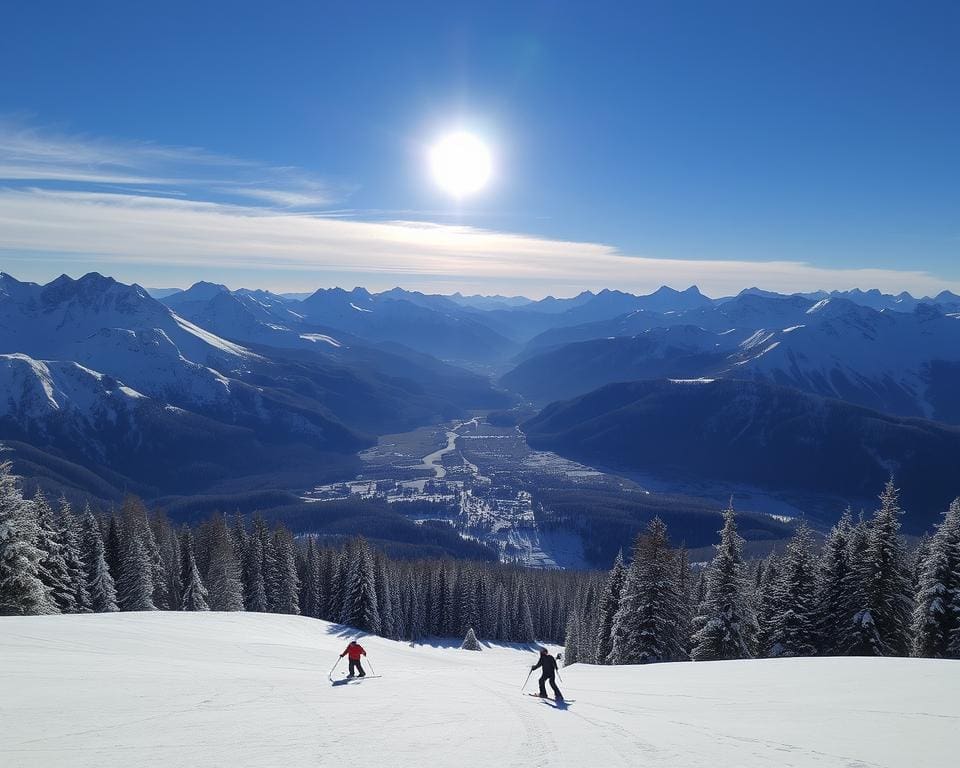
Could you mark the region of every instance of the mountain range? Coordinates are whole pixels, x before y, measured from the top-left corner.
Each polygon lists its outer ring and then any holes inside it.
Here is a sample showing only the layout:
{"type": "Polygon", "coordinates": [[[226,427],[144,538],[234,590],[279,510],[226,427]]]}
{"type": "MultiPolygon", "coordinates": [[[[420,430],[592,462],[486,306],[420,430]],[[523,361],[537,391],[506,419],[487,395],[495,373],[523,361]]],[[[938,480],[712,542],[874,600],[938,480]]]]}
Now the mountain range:
{"type": "Polygon", "coordinates": [[[357,450],[372,444],[376,435],[464,414],[468,408],[496,407],[507,400],[480,377],[404,348],[383,349],[307,329],[291,330],[280,324],[287,303],[245,291],[236,295],[209,283],[179,295],[184,312],[206,322],[205,329],[149,296],[144,289],[92,273],[77,280],[64,276],[43,286],[0,275],[0,438],[35,447],[36,451],[83,468],[115,487],[147,489],[146,494],[207,491],[247,475],[258,487],[271,472],[320,479],[341,474],[357,450]]]}
{"type": "Polygon", "coordinates": [[[869,505],[892,474],[903,489],[907,529],[917,533],[938,520],[957,493],[957,479],[960,475],[960,428],[917,419],[903,419],[834,400],[767,383],[726,380],[659,381],[612,384],[570,400],[553,403],[521,426],[531,445],[579,460],[624,471],[675,473],[682,477],[741,482],[772,491],[832,496],[869,505]]]}
{"type": "Polygon", "coordinates": [[[634,469],[667,467],[707,477],[865,499],[893,471],[902,483],[927,484],[926,515],[947,495],[959,451],[951,425],[960,423],[960,297],[946,291],[926,299],[868,291],[781,295],[751,287],[734,296],[712,299],[693,287],[680,291],[665,287],[645,296],[611,290],[534,301],[517,296],[448,296],[411,291],[326,288],[294,296],[204,282],[155,297],[144,289],[94,273],[38,285],[0,274],[0,452],[51,493],[78,493],[112,501],[127,491],[188,505],[191,493],[227,498],[350,478],[358,467],[357,453],[383,435],[483,411],[542,412],[523,425],[531,443],[573,456],[634,469]],[[837,477],[832,466],[846,462],[851,477],[837,477]],[[714,381],[708,386],[686,386],[669,380],[714,381]]]}
{"type": "Polygon", "coordinates": [[[736,378],[771,382],[903,416],[918,416],[957,424],[960,418],[960,318],[942,312],[939,306],[919,303],[911,312],[879,311],[843,298],[770,297],[749,293],[714,307],[666,315],[637,311],[607,321],[551,331],[532,340],[518,365],[501,378],[502,385],[541,403],[578,395],[605,384],[644,378],[736,378]]]}

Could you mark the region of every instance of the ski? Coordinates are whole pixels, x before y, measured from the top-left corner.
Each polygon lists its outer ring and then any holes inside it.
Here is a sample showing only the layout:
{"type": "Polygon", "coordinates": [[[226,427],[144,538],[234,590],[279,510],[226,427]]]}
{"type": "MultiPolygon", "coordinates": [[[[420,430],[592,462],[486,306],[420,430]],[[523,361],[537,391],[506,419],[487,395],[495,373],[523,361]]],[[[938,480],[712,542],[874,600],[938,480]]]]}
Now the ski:
{"type": "Polygon", "coordinates": [[[570,703],[574,700],[568,699],[556,699],[548,696],[542,697],[537,694],[529,693],[524,694],[534,698],[540,699],[547,702],[554,703],[570,703]]]}
{"type": "Polygon", "coordinates": [[[345,685],[353,683],[358,683],[362,680],[367,679],[376,679],[383,676],[378,675],[366,675],[362,677],[356,676],[353,678],[346,677],[336,680],[331,679],[332,685],[337,686],[345,685]]]}

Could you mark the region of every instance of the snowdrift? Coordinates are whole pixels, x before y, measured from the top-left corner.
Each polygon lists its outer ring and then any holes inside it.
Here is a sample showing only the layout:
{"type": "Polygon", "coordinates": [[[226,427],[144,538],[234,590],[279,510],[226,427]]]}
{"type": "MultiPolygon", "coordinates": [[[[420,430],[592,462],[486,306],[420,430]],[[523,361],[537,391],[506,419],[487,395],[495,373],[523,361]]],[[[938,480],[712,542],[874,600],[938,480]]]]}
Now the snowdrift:
{"type": "Polygon", "coordinates": [[[242,766],[424,766],[439,767],[546,766],[668,766],[672,768],[782,766],[866,766],[946,768],[960,751],[960,663],[898,659],[815,659],[706,663],[614,668],[577,665],[561,670],[567,706],[523,696],[519,689],[535,656],[529,649],[485,645],[481,653],[437,645],[415,647],[368,636],[362,640],[378,678],[333,685],[327,675],[354,630],[292,615],[151,613],[0,618],[0,765],[15,767],[242,766]]]}

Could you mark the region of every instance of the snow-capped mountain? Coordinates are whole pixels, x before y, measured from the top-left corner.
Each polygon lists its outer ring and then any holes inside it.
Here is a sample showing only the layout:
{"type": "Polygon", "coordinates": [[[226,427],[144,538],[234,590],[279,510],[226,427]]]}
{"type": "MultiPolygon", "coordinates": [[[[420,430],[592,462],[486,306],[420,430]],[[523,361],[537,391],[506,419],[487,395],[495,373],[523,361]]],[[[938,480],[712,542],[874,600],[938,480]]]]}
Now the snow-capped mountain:
{"type": "MultiPolygon", "coordinates": [[[[231,304],[237,304],[244,308],[250,317],[260,323],[276,325],[281,328],[285,324],[297,324],[303,321],[303,316],[292,309],[294,302],[266,291],[243,289],[232,291],[223,285],[206,282],[198,282],[186,290],[161,300],[164,304],[172,309],[179,315],[199,324],[204,328],[213,329],[212,325],[205,320],[220,322],[225,320],[229,331],[229,318],[222,318],[218,316],[231,304]],[[211,303],[222,302],[219,312],[210,310],[211,303]]],[[[239,315],[241,310],[235,308],[233,312],[239,315]]]]}
{"type": "MultiPolygon", "coordinates": [[[[242,344],[261,345],[289,349],[299,348],[306,349],[315,348],[322,351],[325,346],[336,348],[342,346],[342,342],[334,335],[335,331],[324,332],[319,328],[304,328],[304,317],[292,309],[290,303],[285,300],[271,301],[269,297],[242,291],[232,292],[225,287],[218,285],[219,290],[207,294],[203,290],[188,300],[174,303],[175,311],[199,326],[242,344]]],[[[190,294],[197,285],[183,293],[190,294]]]]}
{"type": "Polygon", "coordinates": [[[516,345],[476,317],[476,310],[469,311],[446,299],[440,304],[425,295],[411,296],[395,291],[384,294],[372,294],[361,287],[350,291],[335,288],[319,290],[294,308],[310,323],[347,332],[372,342],[395,342],[442,359],[477,362],[489,362],[501,359],[515,351],[516,345]]]}
{"type": "Polygon", "coordinates": [[[0,274],[0,351],[24,352],[38,358],[74,360],[79,346],[104,329],[153,330],[167,338],[184,358],[203,365],[236,366],[255,356],[241,346],[224,340],[175,314],[137,285],[125,285],[95,272],[76,280],[64,275],[46,285],[20,282],[5,274],[0,274]]]}
{"type": "Polygon", "coordinates": [[[759,378],[892,413],[952,421],[956,407],[955,398],[945,397],[948,387],[945,378],[960,365],[960,320],[945,315],[935,308],[922,304],[911,314],[876,310],[841,299],[823,299],[808,310],[806,322],[782,329],[758,331],[741,344],[724,373],[729,376],[759,378]]]}
{"type": "Polygon", "coordinates": [[[717,307],[669,316],[632,313],[607,323],[566,330],[595,333],[602,324],[610,337],[560,344],[548,344],[562,337],[559,331],[538,338],[548,346],[541,350],[531,344],[527,358],[500,380],[505,386],[542,402],[579,394],[607,383],[657,377],[687,378],[715,377],[763,380],[897,414],[960,423],[960,398],[956,385],[960,380],[960,318],[943,314],[938,308],[921,303],[914,312],[877,311],[847,299],[823,298],[816,302],[799,296],[780,298],[746,294],[717,307]]]}
{"type": "Polygon", "coordinates": [[[695,326],[714,332],[737,331],[752,331],[764,328],[784,328],[799,323],[807,311],[815,302],[800,296],[783,297],[745,293],[729,301],[717,304],[712,303],[685,310],[654,311],[649,309],[637,309],[608,320],[565,327],[555,327],[531,339],[519,358],[525,359],[546,350],[570,343],[590,340],[637,335],[653,329],[677,326],[695,326]]]}
{"type": "Polygon", "coordinates": [[[830,514],[848,503],[867,503],[893,473],[904,490],[905,524],[910,531],[922,531],[938,519],[956,495],[960,461],[960,429],[931,421],[901,418],[790,388],[757,381],[691,379],[687,380],[650,380],[611,384],[572,399],[553,403],[521,426],[532,446],[554,451],[579,461],[645,473],[674,472],[685,478],[736,481],[775,491],[832,498],[830,514]]]}
{"type": "MultiPolygon", "coordinates": [[[[323,459],[322,448],[336,445],[340,450],[364,446],[364,441],[336,423],[280,409],[266,398],[259,403],[265,421],[281,435],[298,429],[301,440],[311,443],[291,451],[284,440],[265,441],[251,428],[205,414],[224,417],[223,408],[212,408],[200,414],[144,395],[112,377],[74,362],[42,361],[18,353],[0,355],[0,436],[4,454],[22,458],[22,451],[14,446],[24,443],[57,457],[73,476],[69,489],[110,496],[115,488],[125,488],[152,496],[164,491],[190,492],[204,489],[214,482],[238,475],[304,468],[323,459]],[[83,466],[90,474],[77,480],[83,466]]],[[[240,416],[244,415],[235,403],[227,403],[240,416]]]]}
{"type": "MultiPolygon", "coordinates": [[[[249,366],[255,374],[264,373],[275,381],[285,381],[303,393],[303,376],[340,387],[336,380],[359,379],[350,388],[353,403],[346,412],[338,410],[342,417],[354,422],[359,418],[362,429],[374,433],[399,426],[395,418],[400,414],[419,412],[424,419],[430,414],[456,415],[462,408],[500,406],[507,401],[503,395],[495,392],[484,378],[398,344],[369,342],[345,331],[317,325],[308,321],[291,302],[268,293],[225,289],[212,292],[206,301],[195,300],[180,306],[192,322],[255,351],[265,362],[249,366]],[[381,411],[377,403],[387,400],[384,391],[403,401],[403,408],[390,405],[393,415],[381,411]]],[[[343,398],[320,397],[325,402],[338,402],[345,407],[343,398]]]]}
{"type": "Polygon", "coordinates": [[[17,426],[26,435],[45,432],[52,427],[78,428],[78,435],[86,432],[97,425],[107,423],[115,425],[128,418],[140,401],[145,399],[143,395],[112,378],[89,369],[75,362],[55,362],[39,361],[20,353],[0,354],[0,419],[17,426]]]}
{"type": "Polygon", "coordinates": [[[701,376],[715,369],[736,349],[744,334],[711,332],[695,326],[683,325],[648,330],[635,335],[571,343],[553,349],[523,361],[499,380],[503,386],[541,403],[573,397],[612,382],[657,378],[689,378],[701,376]]]}
{"type": "Polygon", "coordinates": [[[232,292],[210,283],[176,294],[188,320],[140,289],[91,273],[75,281],[65,276],[43,286],[0,276],[0,354],[6,355],[0,439],[22,441],[99,473],[119,472],[137,483],[175,493],[239,475],[313,469],[311,480],[344,463],[344,457],[372,443],[372,433],[408,429],[438,418],[454,418],[472,407],[500,407],[506,400],[479,377],[408,350],[382,350],[346,343],[286,311],[290,302],[256,291],[232,292]],[[189,468],[202,444],[207,452],[202,471],[189,468]],[[217,447],[214,437],[230,442],[229,448],[217,447]]]}
{"type": "Polygon", "coordinates": [[[202,410],[214,407],[225,408],[235,398],[233,377],[258,361],[258,356],[240,345],[224,339],[171,312],[136,285],[128,286],[93,273],[76,280],[63,276],[45,286],[19,282],[6,275],[0,278],[0,352],[21,353],[35,359],[80,363],[91,370],[114,378],[140,393],[174,403],[181,407],[202,410]]]}

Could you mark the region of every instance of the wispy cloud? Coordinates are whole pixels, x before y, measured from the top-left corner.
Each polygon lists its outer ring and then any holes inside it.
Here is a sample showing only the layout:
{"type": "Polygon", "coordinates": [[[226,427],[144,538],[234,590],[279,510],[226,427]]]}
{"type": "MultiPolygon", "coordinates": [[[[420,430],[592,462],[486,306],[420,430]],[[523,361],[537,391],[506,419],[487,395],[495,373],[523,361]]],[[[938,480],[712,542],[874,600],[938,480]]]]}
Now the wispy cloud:
{"type": "Polygon", "coordinates": [[[277,207],[294,209],[329,205],[342,197],[346,190],[314,177],[297,168],[271,165],[214,153],[195,147],[166,146],[147,142],[121,142],[42,131],[21,122],[0,121],[0,181],[11,183],[58,183],[62,186],[92,185],[135,186],[141,189],[155,187],[158,193],[189,192],[196,196],[214,196],[218,199],[246,199],[277,207]]]}
{"type": "Polygon", "coordinates": [[[34,189],[0,189],[0,251],[57,254],[83,262],[95,259],[129,266],[176,265],[188,268],[263,270],[265,283],[280,284],[277,272],[292,270],[315,273],[318,284],[331,273],[389,277],[389,282],[413,286],[441,282],[466,288],[477,286],[504,291],[523,286],[536,293],[567,293],[585,288],[617,287],[644,291],[665,283],[681,287],[695,283],[714,295],[735,292],[749,284],[785,291],[863,286],[928,293],[950,286],[924,272],[875,269],[827,269],[797,262],[689,261],[628,256],[605,244],[566,241],[459,226],[416,222],[370,222],[280,213],[266,208],[141,195],[34,189]]]}
{"type": "Polygon", "coordinates": [[[215,271],[228,281],[230,269],[261,272],[263,287],[287,289],[302,284],[302,275],[285,279],[282,275],[311,274],[315,287],[347,274],[373,287],[396,284],[414,288],[568,294],[587,288],[612,287],[643,292],[667,283],[681,288],[694,283],[712,295],[730,294],[750,284],[782,291],[867,287],[921,294],[959,288],[920,270],[830,269],[796,261],[679,260],[625,254],[608,244],[563,240],[435,222],[359,220],[348,208],[308,214],[301,209],[322,205],[327,189],[324,182],[296,169],[276,168],[207,153],[200,149],[163,147],[151,144],[118,144],[43,134],[0,126],[0,198],[0,261],[28,258],[74,262],[78,272],[92,262],[116,264],[126,276],[155,267],[180,266],[189,280],[191,270],[215,271]]]}

